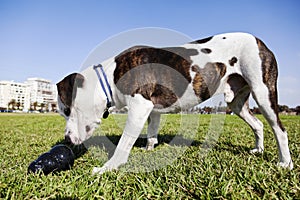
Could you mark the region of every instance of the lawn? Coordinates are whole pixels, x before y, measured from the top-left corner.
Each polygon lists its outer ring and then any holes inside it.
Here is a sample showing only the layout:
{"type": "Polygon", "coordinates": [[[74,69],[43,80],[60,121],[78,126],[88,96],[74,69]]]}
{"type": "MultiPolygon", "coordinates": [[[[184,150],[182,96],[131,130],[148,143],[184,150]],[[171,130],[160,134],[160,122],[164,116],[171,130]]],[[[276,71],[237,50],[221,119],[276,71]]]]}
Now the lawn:
{"type": "Polygon", "coordinates": [[[276,166],[278,159],[276,143],[270,128],[262,116],[258,116],[265,125],[265,152],[261,155],[253,155],[248,153],[254,143],[254,136],[249,127],[236,116],[222,115],[218,118],[214,115],[163,115],[160,129],[159,144],[153,151],[146,151],[140,148],[146,144],[145,133],[137,141],[127,164],[123,166],[117,171],[108,172],[102,175],[93,176],[91,172],[94,166],[102,166],[112,153],[120,137],[125,121],[125,115],[110,115],[96,132],[94,137],[84,144],[88,151],[78,147],[72,147],[78,156],[71,170],[49,175],[48,176],[27,174],[27,166],[41,154],[49,150],[56,144],[63,143],[65,123],[63,118],[55,114],[0,114],[0,121],[0,171],[0,199],[7,199],[300,199],[300,144],[299,140],[300,126],[300,116],[280,116],[289,134],[289,141],[294,163],[294,171],[282,169],[276,166]]]}

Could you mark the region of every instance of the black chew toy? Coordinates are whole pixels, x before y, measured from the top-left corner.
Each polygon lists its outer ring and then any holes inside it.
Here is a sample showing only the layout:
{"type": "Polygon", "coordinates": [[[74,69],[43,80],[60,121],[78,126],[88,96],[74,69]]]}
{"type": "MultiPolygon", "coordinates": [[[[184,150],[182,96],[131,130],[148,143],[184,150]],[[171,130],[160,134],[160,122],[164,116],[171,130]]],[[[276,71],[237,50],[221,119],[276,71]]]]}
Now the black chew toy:
{"type": "Polygon", "coordinates": [[[73,152],[68,146],[60,144],[53,147],[50,151],[45,153],[41,155],[29,165],[28,169],[28,173],[37,173],[42,170],[43,174],[47,175],[52,172],[56,172],[68,170],[73,166],[75,157],[73,152]]]}

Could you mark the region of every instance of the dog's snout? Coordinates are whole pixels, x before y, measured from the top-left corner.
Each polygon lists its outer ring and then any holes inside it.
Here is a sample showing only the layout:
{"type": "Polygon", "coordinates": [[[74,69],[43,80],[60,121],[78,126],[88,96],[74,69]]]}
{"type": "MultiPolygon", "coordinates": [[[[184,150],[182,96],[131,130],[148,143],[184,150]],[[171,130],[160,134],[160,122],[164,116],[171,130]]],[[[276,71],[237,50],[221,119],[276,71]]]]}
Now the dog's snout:
{"type": "Polygon", "coordinates": [[[72,143],[71,138],[69,135],[66,135],[65,138],[65,142],[69,144],[71,144],[72,143]]]}

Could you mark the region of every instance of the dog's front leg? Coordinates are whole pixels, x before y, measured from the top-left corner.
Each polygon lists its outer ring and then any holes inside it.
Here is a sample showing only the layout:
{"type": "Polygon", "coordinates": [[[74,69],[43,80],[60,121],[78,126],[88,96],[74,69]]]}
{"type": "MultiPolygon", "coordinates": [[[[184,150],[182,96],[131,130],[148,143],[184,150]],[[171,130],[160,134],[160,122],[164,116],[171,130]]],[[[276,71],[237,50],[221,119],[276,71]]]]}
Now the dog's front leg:
{"type": "Polygon", "coordinates": [[[103,167],[99,168],[95,167],[93,170],[93,174],[100,174],[113,169],[117,169],[121,165],[126,163],[128,159],[129,154],[143,127],[146,121],[154,106],[152,102],[143,98],[141,95],[137,94],[133,97],[129,97],[128,104],[129,109],[128,112],[128,116],[124,130],[120,140],[114,153],[112,157],[105,163],[103,167]]]}

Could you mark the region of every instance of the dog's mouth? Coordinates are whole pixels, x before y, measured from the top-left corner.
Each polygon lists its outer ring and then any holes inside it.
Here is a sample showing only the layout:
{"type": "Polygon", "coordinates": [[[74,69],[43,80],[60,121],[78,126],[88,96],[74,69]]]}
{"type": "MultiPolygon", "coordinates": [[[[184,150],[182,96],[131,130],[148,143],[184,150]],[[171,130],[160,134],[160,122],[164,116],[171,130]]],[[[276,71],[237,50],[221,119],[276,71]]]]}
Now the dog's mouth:
{"type": "Polygon", "coordinates": [[[65,143],[69,144],[70,145],[78,145],[82,144],[83,141],[77,137],[73,137],[69,135],[66,135],[65,138],[65,143]]]}
{"type": "Polygon", "coordinates": [[[94,131],[100,124],[100,122],[95,122],[90,125],[86,125],[84,129],[84,137],[79,137],[75,134],[73,134],[71,130],[66,131],[65,138],[65,143],[73,145],[79,145],[83,143],[83,142],[87,140],[92,136],[94,131]]]}

